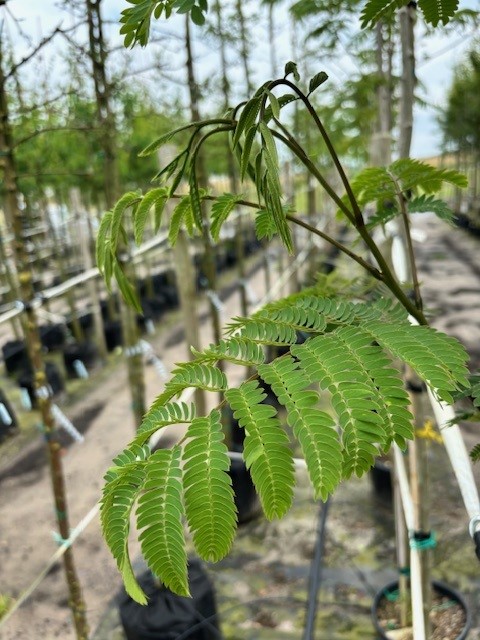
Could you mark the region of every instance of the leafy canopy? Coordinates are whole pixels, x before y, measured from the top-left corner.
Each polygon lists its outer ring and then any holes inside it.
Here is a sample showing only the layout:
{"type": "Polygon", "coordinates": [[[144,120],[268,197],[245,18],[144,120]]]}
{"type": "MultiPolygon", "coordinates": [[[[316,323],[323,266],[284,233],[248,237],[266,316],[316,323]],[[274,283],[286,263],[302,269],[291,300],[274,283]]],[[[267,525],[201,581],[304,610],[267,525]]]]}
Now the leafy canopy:
{"type": "Polygon", "coordinates": [[[394,441],[403,448],[413,436],[412,417],[398,362],[408,365],[445,403],[471,388],[465,350],[456,340],[428,327],[424,316],[398,284],[370,234],[362,213],[365,203],[392,201],[395,214],[408,215],[405,206],[409,193],[415,193],[418,208],[434,207],[430,199],[444,181],[463,186],[462,175],[409,160],[396,161],[387,169],[374,169],[363,172],[350,184],[309,96],[325,83],[326,75],[318,72],[309,82],[307,95],[290,78],[299,79],[297,65],[288,62],[283,78],[266,83],[248,100],[223,118],[193,123],[162,136],[143,150],[146,156],[188,130],[189,139],[174,159],[156,175],[157,185],[146,193],[128,192],[102,220],[97,241],[97,261],[108,283],[115,277],[127,301],[137,304],[133,288],[124,275],[117,246],[126,235],[126,215],[131,216],[135,240],[140,243],[150,215],[158,229],[167,200],[176,202],[169,226],[169,240],[174,243],[182,226],[191,236],[201,229],[200,202],[211,203],[211,234],[218,240],[222,225],[240,204],[255,209],[257,236],[276,236],[292,250],[291,223],[305,225],[283,201],[279,176],[278,143],[291,150],[336,202],[345,218],[376,257],[376,266],[309,224],[309,231],[329,241],[362,266],[394,294],[396,302],[383,296],[364,303],[337,296],[325,297],[308,290],[270,304],[248,318],[233,318],[220,342],[195,353],[192,361],[179,364],[148,412],[133,442],[117,457],[106,475],[101,510],[104,536],[122,574],[129,594],[140,603],[146,601],[132,571],[128,548],[130,521],[134,513],[144,556],[155,575],[174,592],[188,596],[187,564],[183,523],[188,524],[196,551],[203,559],[216,561],[227,555],[235,535],[236,512],[220,410],[227,405],[245,432],[243,456],[268,519],[284,517],[292,504],[294,484],[293,451],[303,456],[315,497],[325,500],[343,479],[364,474],[371,467],[377,454],[387,452],[394,441]],[[211,137],[228,135],[244,181],[251,178],[257,191],[257,203],[234,194],[211,195],[198,188],[195,167],[199,151],[211,137]],[[342,200],[283,122],[283,108],[297,100],[305,107],[320,138],[329,149],[347,193],[342,200]],[[149,453],[148,440],[159,429],[179,422],[188,426],[185,438],[170,449],[149,453]],[[223,395],[224,401],[206,416],[196,416],[194,408],[182,402],[183,392],[192,388],[223,395]],[[219,361],[243,368],[249,377],[237,387],[231,384],[219,361]],[[266,362],[265,347],[281,347],[288,353],[266,362]],[[283,408],[280,414],[263,400],[271,391],[283,408]],[[190,194],[179,196],[174,192],[182,179],[189,181],[190,194]],[[419,326],[410,325],[408,313],[418,318],[419,326]],[[327,409],[320,402],[326,397],[330,403],[327,409]]]}

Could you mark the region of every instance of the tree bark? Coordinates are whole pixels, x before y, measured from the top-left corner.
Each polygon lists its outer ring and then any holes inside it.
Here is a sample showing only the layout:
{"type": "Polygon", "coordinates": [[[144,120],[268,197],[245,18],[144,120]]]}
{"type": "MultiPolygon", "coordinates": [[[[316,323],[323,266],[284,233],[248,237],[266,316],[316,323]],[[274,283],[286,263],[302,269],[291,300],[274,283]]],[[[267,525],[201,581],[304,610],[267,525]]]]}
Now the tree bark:
{"type": "Polygon", "coordinates": [[[400,104],[400,130],[399,145],[398,149],[400,158],[407,158],[410,154],[413,126],[414,91],[416,82],[415,73],[415,53],[414,30],[416,11],[416,3],[411,2],[399,11],[402,67],[400,104]]]}
{"type": "MultiPolygon", "coordinates": [[[[20,287],[20,294],[25,307],[23,325],[28,354],[34,377],[34,386],[42,419],[45,439],[47,444],[50,474],[59,534],[64,541],[70,537],[70,527],[60,444],[57,438],[51,398],[47,390],[48,383],[45,370],[34,302],[34,292],[32,282],[32,275],[24,238],[24,216],[20,205],[14,152],[9,119],[8,104],[3,67],[3,51],[0,45],[0,164],[4,178],[4,206],[6,216],[12,226],[14,238],[14,253],[20,287]]],[[[88,640],[88,628],[85,605],[75,566],[72,547],[68,547],[62,557],[69,591],[69,605],[72,612],[77,640],[88,640]]]]}
{"type": "MultiPolygon", "coordinates": [[[[120,195],[119,178],[116,143],[116,128],[114,116],[111,105],[111,86],[106,71],[107,54],[103,34],[101,11],[101,0],[86,0],[90,53],[97,105],[97,115],[102,133],[101,138],[101,143],[104,154],[104,188],[107,209],[111,209],[120,195]]],[[[121,320],[125,350],[128,355],[127,360],[128,376],[132,399],[132,409],[136,427],[141,425],[146,409],[143,355],[137,352],[138,336],[135,311],[121,300],[121,320]]],[[[130,281],[135,281],[133,262],[129,256],[127,251],[123,251],[122,257],[125,270],[130,281]]]]}

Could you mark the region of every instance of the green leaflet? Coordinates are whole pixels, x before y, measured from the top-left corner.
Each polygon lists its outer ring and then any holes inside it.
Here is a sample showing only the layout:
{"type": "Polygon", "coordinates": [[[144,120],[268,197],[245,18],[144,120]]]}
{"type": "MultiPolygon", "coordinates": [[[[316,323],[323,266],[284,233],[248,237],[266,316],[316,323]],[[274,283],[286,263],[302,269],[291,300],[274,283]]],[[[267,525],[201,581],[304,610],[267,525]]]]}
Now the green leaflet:
{"type": "Polygon", "coordinates": [[[161,220],[161,214],[168,197],[168,190],[165,188],[156,188],[149,191],[144,195],[135,212],[134,221],[134,235],[136,244],[139,245],[142,243],[145,226],[148,215],[152,207],[155,206],[155,227],[157,231],[160,226],[161,220]]]}
{"type": "Polygon", "coordinates": [[[139,155],[142,157],[150,155],[159,149],[160,147],[169,142],[173,139],[175,135],[181,132],[198,126],[198,123],[189,123],[191,124],[184,125],[161,136],[142,150],[139,155]]]}
{"type": "Polygon", "coordinates": [[[263,94],[253,98],[246,103],[240,115],[233,137],[233,147],[236,147],[243,133],[248,131],[252,127],[254,126],[256,119],[259,113],[263,98],[263,94]]]}
{"type": "Polygon", "coordinates": [[[104,489],[100,507],[101,524],[104,537],[122,575],[127,593],[136,601],[142,604],[146,604],[147,600],[134,575],[128,551],[128,538],[130,527],[130,515],[138,493],[143,484],[145,477],[145,461],[130,463],[118,476],[111,471],[107,476],[111,478],[104,489]]]}
{"type": "Polygon", "coordinates": [[[275,234],[276,228],[272,217],[268,210],[261,210],[256,214],[255,221],[256,236],[260,239],[266,238],[270,240],[275,234]]]}
{"type": "Polygon", "coordinates": [[[171,450],[161,449],[152,454],[148,462],[146,477],[143,487],[143,492],[138,501],[137,516],[137,529],[142,530],[139,536],[143,556],[154,574],[159,577],[163,584],[180,595],[188,596],[189,592],[184,532],[182,522],[184,511],[182,497],[181,447],[175,446],[171,450]]]}
{"type": "Polygon", "coordinates": [[[246,366],[253,366],[263,363],[265,359],[265,355],[262,346],[255,342],[244,338],[233,337],[228,340],[221,340],[217,345],[212,344],[206,349],[200,352],[192,349],[193,354],[194,352],[196,362],[215,362],[218,360],[223,360],[246,366]]]}
{"type": "Polygon", "coordinates": [[[408,212],[411,213],[433,212],[438,217],[452,224],[454,215],[452,210],[450,208],[444,201],[437,199],[433,196],[428,196],[424,194],[408,202],[408,212]]]}
{"type": "Polygon", "coordinates": [[[191,422],[195,417],[195,404],[188,405],[183,402],[173,402],[160,406],[153,405],[146,413],[138,430],[135,438],[129,448],[135,445],[144,445],[156,431],[167,426],[172,425],[191,422]]]}
{"type": "Polygon", "coordinates": [[[180,229],[182,224],[189,215],[191,215],[191,204],[190,195],[183,197],[173,211],[170,224],[168,240],[173,247],[176,243],[180,229]]]}
{"type": "Polygon", "coordinates": [[[179,395],[186,389],[191,387],[200,388],[210,391],[224,391],[227,387],[227,380],[225,375],[221,370],[214,366],[207,364],[198,363],[194,362],[183,363],[173,370],[171,379],[167,383],[163,392],[157,398],[152,405],[152,409],[162,406],[172,398],[179,395]]]}
{"type": "Polygon", "coordinates": [[[309,83],[309,89],[308,91],[309,95],[312,93],[328,79],[328,75],[323,71],[321,71],[311,78],[310,82],[309,83]]]}
{"type": "Polygon", "coordinates": [[[211,215],[212,221],[210,229],[212,237],[215,241],[219,240],[221,228],[223,224],[227,219],[230,214],[235,207],[238,200],[242,198],[232,194],[227,193],[217,197],[211,208],[211,215]]]}
{"type": "Polygon", "coordinates": [[[111,252],[109,241],[109,233],[111,226],[113,213],[110,210],[103,215],[99,228],[96,241],[96,259],[97,265],[101,273],[103,273],[106,258],[106,254],[111,252]]]}
{"type": "Polygon", "coordinates": [[[274,408],[266,404],[261,404],[266,395],[256,381],[244,382],[238,389],[230,389],[226,391],[225,396],[241,426],[245,429],[244,458],[261,501],[264,512],[269,519],[280,518],[289,510],[293,500],[294,472],[292,453],[289,447],[288,439],[275,413],[274,408]]]}
{"type": "Polygon", "coordinates": [[[257,126],[251,126],[247,131],[245,135],[244,140],[243,148],[241,149],[240,164],[240,177],[243,182],[245,178],[249,168],[250,158],[251,153],[253,144],[258,130],[257,126]]]}
{"type": "Polygon", "coordinates": [[[219,411],[214,410],[208,417],[194,419],[187,432],[188,441],[184,450],[184,483],[186,515],[189,527],[193,534],[193,540],[196,550],[202,558],[208,561],[218,561],[228,553],[234,538],[236,527],[236,510],[230,476],[227,474],[230,464],[227,452],[227,448],[223,442],[223,434],[219,411]]]}
{"type": "Polygon", "coordinates": [[[301,446],[306,463],[310,479],[315,491],[315,496],[326,500],[329,494],[333,492],[341,478],[342,459],[340,443],[335,428],[335,424],[331,416],[318,408],[319,400],[319,394],[315,391],[306,388],[311,384],[309,379],[301,369],[301,365],[288,356],[280,358],[267,365],[261,365],[258,369],[259,375],[270,385],[277,396],[279,401],[287,409],[287,420],[301,446]]]}
{"type": "Polygon", "coordinates": [[[291,352],[298,358],[305,377],[312,382],[318,382],[323,389],[327,389],[331,394],[333,407],[342,431],[343,457],[343,473],[346,478],[355,473],[359,477],[371,467],[378,452],[377,443],[384,447],[388,439],[379,412],[379,406],[376,400],[377,394],[357,363],[348,360],[334,333],[309,339],[304,345],[292,347],[291,352]]]}
{"type": "Polygon", "coordinates": [[[140,194],[137,192],[128,192],[121,197],[115,205],[112,211],[110,234],[112,252],[115,253],[120,239],[122,222],[123,216],[127,208],[128,208],[140,201],[140,194]]]}
{"type": "MultiPolygon", "coordinates": [[[[424,15],[425,21],[435,27],[440,22],[447,24],[457,11],[459,2],[456,0],[419,0],[418,5],[424,15]]],[[[361,14],[362,22],[362,28],[373,25],[385,16],[390,14],[395,10],[405,5],[404,0],[368,0],[361,14]]]]}
{"type": "Polygon", "coordinates": [[[142,308],[134,288],[125,275],[119,263],[115,260],[113,264],[113,275],[114,275],[120,290],[125,301],[133,308],[140,313],[142,313],[142,308]]]}
{"type": "Polygon", "coordinates": [[[402,325],[398,326],[375,322],[370,322],[366,328],[370,333],[381,345],[414,369],[420,377],[428,383],[442,400],[449,403],[453,402],[452,393],[459,388],[469,386],[468,371],[465,364],[468,360],[468,356],[463,346],[455,339],[429,327],[402,325]]]}

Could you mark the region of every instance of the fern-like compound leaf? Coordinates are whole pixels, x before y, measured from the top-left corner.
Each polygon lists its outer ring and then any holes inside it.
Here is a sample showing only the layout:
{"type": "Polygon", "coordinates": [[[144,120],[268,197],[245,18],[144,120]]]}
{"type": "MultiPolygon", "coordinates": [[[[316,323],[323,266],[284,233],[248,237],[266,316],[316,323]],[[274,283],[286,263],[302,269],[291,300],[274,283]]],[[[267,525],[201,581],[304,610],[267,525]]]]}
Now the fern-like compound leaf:
{"type": "Polygon", "coordinates": [[[374,322],[370,322],[367,329],[371,334],[381,345],[414,369],[421,378],[427,382],[437,394],[439,398],[449,403],[453,402],[452,392],[460,388],[469,386],[468,373],[466,366],[468,356],[463,346],[455,339],[429,327],[401,325],[397,326],[374,322]]]}
{"type": "MultiPolygon", "coordinates": [[[[394,440],[402,449],[406,446],[406,440],[413,438],[413,417],[408,408],[410,403],[408,395],[404,388],[403,381],[398,371],[393,368],[391,361],[386,355],[382,348],[372,343],[371,335],[360,327],[352,327],[344,326],[335,330],[334,335],[343,344],[344,357],[353,364],[362,377],[363,391],[369,393],[370,397],[374,399],[376,410],[381,419],[385,433],[385,439],[383,443],[383,452],[387,451],[394,440]]],[[[368,407],[368,395],[365,393],[365,407],[368,407]]]]}
{"type": "Polygon", "coordinates": [[[138,430],[131,446],[142,445],[148,441],[152,435],[160,429],[171,425],[182,424],[189,424],[195,417],[195,405],[192,404],[188,405],[183,402],[173,402],[160,406],[153,405],[146,413],[138,430]]]}
{"type": "Polygon", "coordinates": [[[196,362],[214,362],[218,360],[225,360],[239,365],[248,366],[254,366],[265,362],[265,355],[262,346],[255,342],[244,338],[233,337],[228,340],[221,340],[217,345],[213,344],[208,348],[200,352],[192,349],[196,362]]]}
{"type": "Polygon", "coordinates": [[[426,212],[428,213],[433,212],[437,217],[450,223],[452,223],[454,215],[452,210],[450,208],[444,201],[437,199],[433,196],[429,196],[424,194],[408,202],[408,213],[422,213],[426,212]]]}
{"type": "Polygon", "coordinates": [[[217,197],[211,208],[211,216],[212,220],[210,230],[212,237],[215,241],[219,240],[221,228],[224,223],[232,211],[235,207],[237,202],[240,198],[238,196],[227,193],[217,197]]]}
{"type": "Polygon", "coordinates": [[[168,198],[168,190],[162,187],[150,190],[145,194],[135,211],[134,220],[134,237],[137,245],[141,244],[147,219],[151,208],[155,206],[155,226],[158,230],[161,222],[161,213],[168,198]]]}
{"type": "Polygon", "coordinates": [[[97,235],[96,244],[96,260],[98,268],[101,273],[104,273],[105,262],[107,253],[111,254],[110,237],[110,231],[113,213],[109,211],[103,215],[97,235]]]}
{"type": "Polygon", "coordinates": [[[295,328],[288,323],[279,321],[275,321],[261,316],[255,316],[251,318],[234,318],[227,326],[227,333],[232,334],[238,330],[237,336],[266,345],[279,345],[283,346],[295,343],[297,338],[295,328]]]}
{"type": "Polygon", "coordinates": [[[136,461],[125,462],[122,467],[116,466],[108,471],[105,478],[107,482],[105,486],[100,506],[100,515],[103,535],[122,575],[127,593],[136,601],[143,605],[147,603],[146,597],[136,580],[133,571],[128,550],[128,538],[130,527],[130,520],[131,512],[139,491],[143,485],[145,478],[145,468],[146,464],[144,460],[136,461]]]}
{"type": "Polygon", "coordinates": [[[226,446],[223,441],[223,434],[219,410],[215,410],[207,417],[196,418],[189,427],[187,434],[188,441],[184,449],[183,459],[184,463],[184,489],[186,514],[189,527],[192,532],[194,545],[199,555],[207,561],[218,561],[228,553],[234,538],[237,518],[231,479],[228,473],[230,465],[226,446]]]}
{"type": "Polygon", "coordinates": [[[191,201],[190,195],[183,197],[173,211],[170,226],[168,240],[173,247],[176,243],[180,229],[188,216],[192,216],[191,201]]]}
{"type": "Polygon", "coordinates": [[[168,143],[179,133],[189,129],[198,127],[198,123],[191,123],[175,129],[161,136],[144,148],[138,155],[142,157],[150,155],[157,151],[160,147],[168,143]]]}
{"type": "Polygon", "coordinates": [[[283,517],[290,507],[293,499],[294,471],[292,453],[289,447],[288,438],[275,414],[275,409],[269,405],[261,403],[266,396],[257,381],[249,381],[244,383],[237,389],[228,389],[225,396],[233,411],[236,418],[245,431],[244,451],[243,453],[246,465],[250,472],[266,516],[270,519],[283,517]]]}
{"type": "Polygon", "coordinates": [[[480,444],[478,444],[474,446],[470,452],[470,458],[471,458],[473,462],[478,462],[480,459],[480,444]]]}
{"type": "Polygon", "coordinates": [[[335,428],[335,424],[331,416],[318,408],[319,400],[318,392],[307,389],[311,381],[300,368],[299,364],[290,357],[284,357],[274,361],[270,364],[259,366],[258,372],[262,379],[270,385],[277,396],[279,401],[287,409],[287,420],[300,444],[304,455],[308,471],[316,496],[326,500],[329,494],[333,492],[341,478],[342,459],[340,443],[335,428]]]}
{"type": "Polygon", "coordinates": [[[120,239],[122,222],[125,211],[130,207],[139,202],[140,196],[138,192],[134,192],[130,191],[122,196],[115,205],[112,211],[110,234],[112,248],[112,252],[115,252],[120,239]]]}
{"type": "Polygon", "coordinates": [[[308,340],[304,345],[292,347],[291,352],[299,359],[301,368],[308,380],[319,383],[322,388],[331,392],[332,404],[342,431],[343,457],[343,474],[346,478],[354,474],[360,476],[371,467],[378,452],[377,444],[384,447],[388,440],[379,410],[377,399],[378,394],[358,363],[347,358],[342,344],[336,335],[333,333],[308,340]]]}
{"type": "Polygon", "coordinates": [[[245,104],[240,115],[233,137],[233,147],[236,147],[243,133],[246,133],[254,126],[261,107],[262,100],[262,96],[255,96],[245,104]]]}
{"type": "Polygon", "coordinates": [[[435,27],[440,22],[446,25],[455,14],[458,8],[459,2],[458,0],[419,0],[419,6],[424,15],[425,21],[435,27]]]}
{"type": "Polygon", "coordinates": [[[182,393],[185,389],[193,387],[203,389],[210,392],[219,391],[224,391],[227,387],[227,380],[225,374],[218,368],[212,365],[193,362],[188,362],[180,365],[172,371],[172,377],[166,385],[164,391],[156,399],[152,405],[152,410],[162,406],[172,398],[182,393]]]}
{"type": "Polygon", "coordinates": [[[139,536],[143,556],[154,574],[169,588],[179,595],[189,596],[187,561],[183,524],[184,509],[182,495],[181,447],[176,446],[171,449],[159,449],[149,458],[143,492],[138,501],[137,516],[137,528],[142,531],[139,536]]]}

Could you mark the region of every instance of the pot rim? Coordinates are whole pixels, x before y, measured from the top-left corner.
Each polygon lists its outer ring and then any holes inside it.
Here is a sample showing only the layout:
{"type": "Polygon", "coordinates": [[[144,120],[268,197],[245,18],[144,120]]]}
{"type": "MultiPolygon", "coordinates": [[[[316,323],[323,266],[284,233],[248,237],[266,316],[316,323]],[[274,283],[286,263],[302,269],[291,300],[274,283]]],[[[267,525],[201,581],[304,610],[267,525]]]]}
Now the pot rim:
{"type": "MultiPolygon", "coordinates": [[[[472,613],[464,597],[456,590],[442,581],[432,580],[432,584],[440,594],[449,596],[460,604],[464,610],[466,615],[466,619],[464,627],[461,633],[454,640],[465,640],[472,626],[472,613]]],[[[381,600],[384,599],[386,593],[395,590],[398,586],[398,579],[387,584],[375,594],[371,609],[371,614],[374,627],[381,640],[389,640],[385,634],[385,630],[380,626],[377,615],[378,606],[381,600]]]]}

